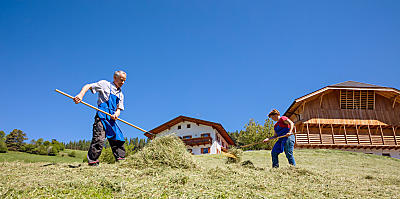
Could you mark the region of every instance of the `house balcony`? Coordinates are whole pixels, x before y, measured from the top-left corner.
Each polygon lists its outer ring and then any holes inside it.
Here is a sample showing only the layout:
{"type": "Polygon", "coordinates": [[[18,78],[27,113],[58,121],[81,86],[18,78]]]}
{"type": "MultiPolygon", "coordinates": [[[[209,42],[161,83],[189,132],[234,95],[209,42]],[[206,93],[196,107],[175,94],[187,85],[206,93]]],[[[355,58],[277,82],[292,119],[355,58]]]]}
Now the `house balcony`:
{"type": "Polygon", "coordinates": [[[200,138],[196,138],[182,139],[182,140],[186,145],[193,146],[203,145],[212,144],[212,138],[210,137],[198,137],[200,138]]]}

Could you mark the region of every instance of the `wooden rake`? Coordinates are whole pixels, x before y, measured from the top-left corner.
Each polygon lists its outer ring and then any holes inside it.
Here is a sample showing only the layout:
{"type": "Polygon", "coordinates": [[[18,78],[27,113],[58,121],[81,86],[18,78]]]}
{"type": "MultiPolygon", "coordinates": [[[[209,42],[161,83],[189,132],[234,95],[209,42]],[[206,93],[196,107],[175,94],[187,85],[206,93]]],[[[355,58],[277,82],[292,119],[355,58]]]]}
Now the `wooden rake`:
{"type": "MultiPolygon", "coordinates": [[[[118,118],[116,119],[122,122],[139,130],[143,132],[148,135],[150,135],[150,137],[152,137],[155,135],[143,129],[128,122],[122,119],[118,118]]],[[[87,103],[83,101],[79,102],[91,108],[101,112],[111,117],[112,115],[87,103]]],[[[72,99],[74,99],[74,97],[57,89],[55,89],[55,91],[63,95],[72,99]]]]}

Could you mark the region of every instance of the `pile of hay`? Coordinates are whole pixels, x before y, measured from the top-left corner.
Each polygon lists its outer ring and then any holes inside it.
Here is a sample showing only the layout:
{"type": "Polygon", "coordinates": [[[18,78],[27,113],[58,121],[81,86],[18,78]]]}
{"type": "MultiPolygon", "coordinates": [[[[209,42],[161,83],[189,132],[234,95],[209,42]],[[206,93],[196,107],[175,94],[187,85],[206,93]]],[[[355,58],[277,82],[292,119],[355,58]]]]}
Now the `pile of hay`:
{"type": "Polygon", "coordinates": [[[188,151],[184,143],[177,136],[171,135],[156,138],[149,143],[140,151],[128,157],[126,161],[123,165],[130,167],[139,168],[146,168],[151,167],[153,168],[166,166],[166,167],[187,169],[196,167],[195,161],[192,156],[188,151]]]}
{"type": "Polygon", "coordinates": [[[236,148],[232,148],[228,150],[228,153],[233,155],[237,158],[227,157],[227,159],[226,163],[239,163],[241,162],[241,158],[243,151],[243,150],[236,148]]]}

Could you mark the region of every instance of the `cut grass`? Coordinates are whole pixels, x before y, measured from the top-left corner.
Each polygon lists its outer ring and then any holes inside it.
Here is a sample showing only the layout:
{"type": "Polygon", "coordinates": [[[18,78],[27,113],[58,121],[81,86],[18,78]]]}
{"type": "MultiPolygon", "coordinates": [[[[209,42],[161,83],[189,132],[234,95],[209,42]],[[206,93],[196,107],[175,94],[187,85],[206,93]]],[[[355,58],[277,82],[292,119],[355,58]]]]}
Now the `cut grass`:
{"type": "Polygon", "coordinates": [[[87,151],[71,150],[66,149],[66,150],[61,152],[56,156],[39,155],[13,151],[8,151],[8,153],[0,153],[0,162],[7,162],[20,161],[28,163],[41,162],[63,163],[73,163],[77,162],[81,163],[84,157],[86,157],[87,151]],[[72,152],[70,151],[75,151],[76,155],[76,157],[69,157],[67,153],[72,152]],[[64,157],[61,156],[62,153],[64,153],[64,157]]]}
{"type": "Polygon", "coordinates": [[[156,198],[400,198],[400,161],[396,159],[372,155],[339,151],[321,150],[295,150],[295,156],[298,166],[294,167],[289,166],[283,154],[279,155],[281,168],[271,169],[271,159],[269,151],[259,151],[243,152],[242,161],[250,160],[258,169],[243,167],[238,164],[225,164],[227,158],[222,155],[207,155],[193,156],[199,166],[187,169],[166,167],[130,168],[115,164],[102,164],[98,167],[83,166],[75,169],[68,168],[66,164],[61,163],[41,168],[42,163],[4,162],[0,163],[0,198],[14,197],[31,198],[145,198],[151,197],[156,198]]]}

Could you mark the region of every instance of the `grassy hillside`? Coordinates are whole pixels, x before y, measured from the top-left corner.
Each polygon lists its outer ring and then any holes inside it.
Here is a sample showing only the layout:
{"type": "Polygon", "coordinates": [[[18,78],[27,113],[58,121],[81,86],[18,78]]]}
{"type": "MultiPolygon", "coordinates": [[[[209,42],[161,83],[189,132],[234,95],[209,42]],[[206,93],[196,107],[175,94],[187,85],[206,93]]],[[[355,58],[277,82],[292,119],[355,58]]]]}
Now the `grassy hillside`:
{"type": "Polygon", "coordinates": [[[8,151],[8,153],[0,153],[0,162],[6,162],[19,161],[28,163],[41,162],[62,163],[67,163],[82,162],[83,158],[86,157],[87,151],[71,150],[66,149],[65,151],[61,152],[56,156],[38,155],[20,152],[12,151],[8,151]],[[72,151],[74,151],[76,155],[76,157],[70,157],[69,158],[68,153],[72,151]]]}
{"type": "Polygon", "coordinates": [[[329,150],[295,150],[295,156],[298,167],[289,167],[283,153],[280,157],[281,168],[272,170],[269,151],[253,151],[244,153],[243,160],[251,160],[257,168],[249,168],[234,164],[225,164],[225,157],[221,155],[210,155],[194,156],[199,166],[194,169],[174,169],[162,167],[158,168],[136,169],[128,168],[120,164],[103,164],[98,167],[83,166],[78,168],[69,168],[67,163],[59,163],[55,165],[46,166],[42,163],[0,162],[0,198],[14,197],[31,198],[41,197],[46,198],[58,198],[62,197],[75,198],[125,198],[146,198],[150,197],[163,198],[285,198],[400,198],[400,161],[396,159],[373,155],[329,150]]]}

